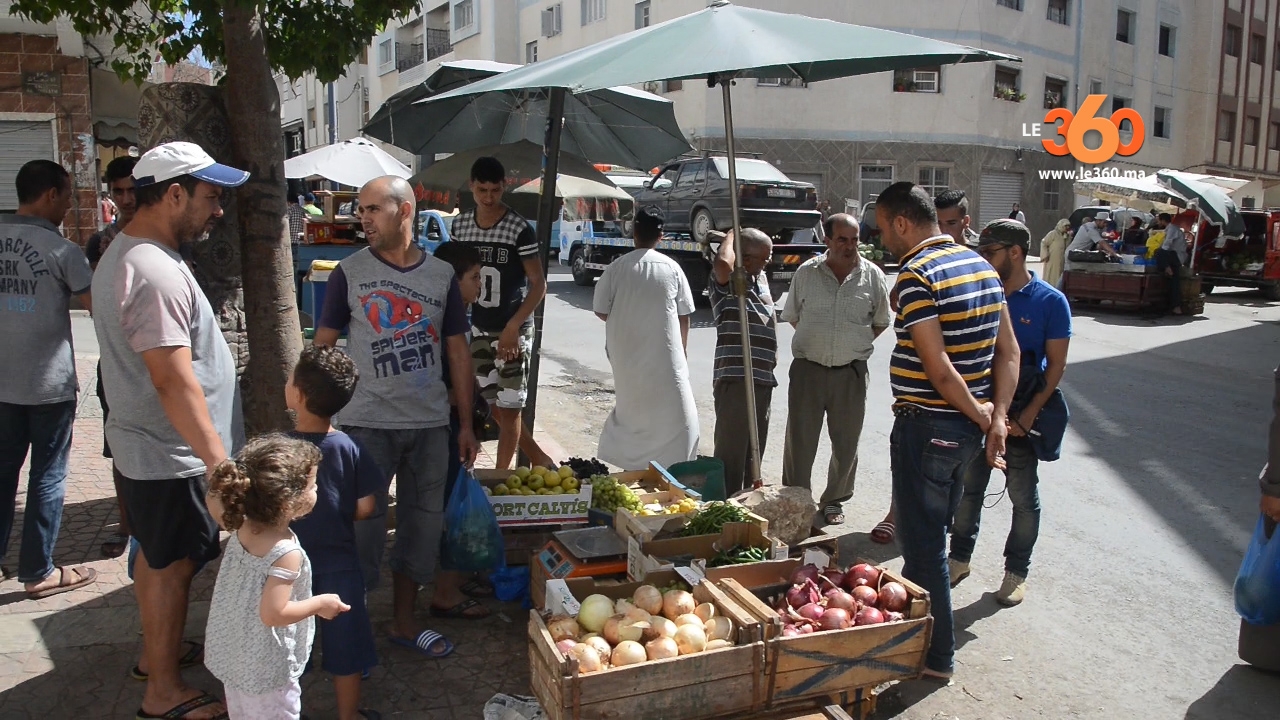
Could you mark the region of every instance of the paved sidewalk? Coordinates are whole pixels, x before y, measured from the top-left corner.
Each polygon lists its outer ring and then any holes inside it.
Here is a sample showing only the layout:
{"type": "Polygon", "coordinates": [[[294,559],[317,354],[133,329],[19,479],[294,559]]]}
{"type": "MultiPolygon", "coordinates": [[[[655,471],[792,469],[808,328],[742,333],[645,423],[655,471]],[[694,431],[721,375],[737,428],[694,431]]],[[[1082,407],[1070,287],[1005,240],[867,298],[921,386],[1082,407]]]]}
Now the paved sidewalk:
{"type": "MultiPolygon", "coordinates": [[[[128,677],[140,651],[139,618],[124,558],[102,559],[99,546],[114,535],[117,513],[109,461],[101,457],[101,409],[94,394],[96,358],[76,358],[82,396],[75,426],[63,521],[54,561],[61,565],[84,564],[98,570],[97,582],[79,590],[37,601],[28,599],[17,579],[0,582],[0,720],[59,720],[63,718],[134,718],[144,686],[128,677]]],[[[387,642],[384,627],[391,617],[390,581],[384,567],[384,583],[368,598],[381,662],[365,685],[365,706],[379,710],[387,717],[439,720],[480,718],[484,702],[496,693],[527,694],[529,685],[525,630],[527,613],[517,605],[489,602],[493,615],[484,621],[432,620],[429,625],[445,634],[458,645],[454,654],[445,660],[430,660],[387,642]]],[[[214,562],[195,578],[186,637],[201,639],[218,564],[214,562]]],[[[317,720],[333,717],[330,679],[320,671],[303,677],[304,711],[317,720]]],[[[25,471],[6,565],[16,566],[25,490],[25,471]]],[[[184,671],[188,683],[217,692],[220,685],[202,666],[184,671]]],[[[541,433],[542,443],[555,457],[557,448],[541,433]]],[[[429,593],[424,593],[420,614],[425,621],[429,593]]],[[[486,454],[478,464],[492,466],[492,457],[486,454]]]]}

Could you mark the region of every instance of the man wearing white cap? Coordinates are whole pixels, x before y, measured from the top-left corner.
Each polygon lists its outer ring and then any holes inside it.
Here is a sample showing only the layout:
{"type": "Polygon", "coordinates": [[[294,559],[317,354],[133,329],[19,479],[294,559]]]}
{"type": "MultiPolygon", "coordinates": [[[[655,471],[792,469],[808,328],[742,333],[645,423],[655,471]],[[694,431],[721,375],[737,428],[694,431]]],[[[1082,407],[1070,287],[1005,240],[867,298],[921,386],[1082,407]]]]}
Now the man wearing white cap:
{"type": "Polygon", "coordinates": [[[104,429],[121,476],[121,499],[140,551],[134,567],[135,590],[143,628],[143,658],[133,673],[148,683],[137,717],[214,718],[225,712],[218,698],[186,685],[179,674],[181,661],[195,662],[199,648],[183,653],[182,642],[191,579],[198,568],[219,555],[219,529],[205,506],[206,475],[233,452],[240,430],[235,364],[210,305],[179,253],[179,247],[205,235],[220,216],[223,190],[244,184],[249,173],[219,164],[194,143],[174,142],[155,147],[140,158],[133,171],[137,209],[131,222],[121,229],[101,260],[93,279],[95,329],[101,350],[101,376],[112,409],[104,429]]]}
{"type": "Polygon", "coordinates": [[[1118,253],[1102,235],[1110,218],[1109,211],[1100,211],[1095,214],[1092,222],[1084,222],[1077,231],[1072,242],[1067,249],[1068,253],[1079,250],[1100,250],[1112,257],[1118,257],[1118,253]]]}

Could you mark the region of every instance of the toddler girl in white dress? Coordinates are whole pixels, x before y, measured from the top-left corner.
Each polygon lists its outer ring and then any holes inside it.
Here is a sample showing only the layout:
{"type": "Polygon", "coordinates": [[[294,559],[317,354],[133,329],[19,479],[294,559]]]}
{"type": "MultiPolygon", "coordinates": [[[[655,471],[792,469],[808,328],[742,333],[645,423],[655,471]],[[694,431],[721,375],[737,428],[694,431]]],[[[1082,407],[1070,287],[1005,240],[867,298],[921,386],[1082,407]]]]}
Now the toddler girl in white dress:
{"type": "Polygon", "coordinates": [[[231,533],[215,585],[206,630],[205,665],[224,685],[230,720],[296,720],[302,711],[299,679],[308,660],[314,635],[314,615],[330,619],[349,609],[336,594],[311,596],[311,563],[289,527],[289,522],[310,512],[316,502],[316,470],[322,456],[314,444],[280,435],[268,435],[251,440],[236,457],[219,464],[210,477],[207,501],[212,516],[231,533]]]}

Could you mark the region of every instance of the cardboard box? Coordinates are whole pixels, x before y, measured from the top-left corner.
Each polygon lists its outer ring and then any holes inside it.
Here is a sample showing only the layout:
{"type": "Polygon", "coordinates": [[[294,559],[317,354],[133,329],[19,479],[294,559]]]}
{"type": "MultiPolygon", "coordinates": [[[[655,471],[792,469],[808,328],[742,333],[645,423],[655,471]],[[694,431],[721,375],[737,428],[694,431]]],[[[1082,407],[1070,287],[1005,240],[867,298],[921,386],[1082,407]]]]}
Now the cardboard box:
{"type": "Polygon", "coordinates": [[[635,580],[643,580],[651,572],[676,567],[668,558],[691,556],[691,567],[701,576],[700,565],[696,562],[710,560],[721,551],[740,546],[767,548],[769,556],[775,559],[786,559],[788,551],[786,545],[767,535],[757,523],[728,523],[719,535],[705,535],[643,542],[637,537],[628,537],[628,576],[635,580]]]}
{"type": "MultiPolygon", "coordinates": [[[[589,482],[584,482],[575,494],[521,496],[511,495],[489,497],[499,525],[503,527],[570,524],[586,523],[591,503],[592,489],[589,482]]],[[[491,489],[506,480],[512,473],[507,470],[479,469],[474,474],[481,484],[491,489]]]]}

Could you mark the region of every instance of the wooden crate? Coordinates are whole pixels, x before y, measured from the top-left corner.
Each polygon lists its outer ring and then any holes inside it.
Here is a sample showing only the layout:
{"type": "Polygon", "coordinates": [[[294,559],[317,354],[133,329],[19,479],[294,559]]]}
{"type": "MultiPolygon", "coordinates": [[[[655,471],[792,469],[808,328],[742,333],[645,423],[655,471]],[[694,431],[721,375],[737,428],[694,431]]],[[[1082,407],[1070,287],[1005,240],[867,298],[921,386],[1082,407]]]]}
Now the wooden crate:
{"type": "Polygon", "coordinates": [[[904,621],[782,638],[780,621],[772,607],[755,593],[733,578],[718,579],[715,584],[745,609],[758,617],[766,639],[766,668],[767,704],[771,707],[872,687],[888,681],[916,678],[922,671],[931,636],[933,619],[929,614],[928,592],[895,573],[881,568],[886,579],[902,583],[911,597],[904,621]]]}
{"type": "Polygon", "coordinates": [[[760,642],[581,675],[576,660],[563,656],[556,647],[541,617],[536,611],[531,611],[528,627],[531,680],[533,691],[550,720],[710,720],[714,718],[743,718],[762,710],[765,702],[764,644],[760,642]]]}

